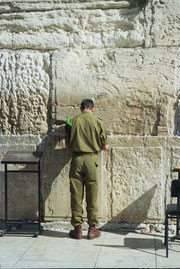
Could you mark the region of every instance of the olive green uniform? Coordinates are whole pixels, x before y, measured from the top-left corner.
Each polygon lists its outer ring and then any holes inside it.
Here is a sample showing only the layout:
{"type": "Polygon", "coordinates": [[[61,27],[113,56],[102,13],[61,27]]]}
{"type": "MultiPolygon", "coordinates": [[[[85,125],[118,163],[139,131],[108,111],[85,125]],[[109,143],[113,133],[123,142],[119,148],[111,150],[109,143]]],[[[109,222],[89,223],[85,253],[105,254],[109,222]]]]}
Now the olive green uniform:
{"type": "Polygon", "coordinates": [[[66,141],[69,145],[69,147],[72,152],[72,160],[69,174],[70,178],[71,203],[72,215],[71,222],[74,227],[80,226],[83,222],[83,212],[82,205],[84,194],[84,185],[86,188],[86,194],[87,212],[88,222],[89,226],[98,224],[98,174],[99,158],[98,154],[101,150],[104,145],[108,144],[106,130],[103,121],[94,116],[91,112],[85,111],[75,117],[74,117],[71,129],[71,133],[69,139],[67,136],[66,141]]]}

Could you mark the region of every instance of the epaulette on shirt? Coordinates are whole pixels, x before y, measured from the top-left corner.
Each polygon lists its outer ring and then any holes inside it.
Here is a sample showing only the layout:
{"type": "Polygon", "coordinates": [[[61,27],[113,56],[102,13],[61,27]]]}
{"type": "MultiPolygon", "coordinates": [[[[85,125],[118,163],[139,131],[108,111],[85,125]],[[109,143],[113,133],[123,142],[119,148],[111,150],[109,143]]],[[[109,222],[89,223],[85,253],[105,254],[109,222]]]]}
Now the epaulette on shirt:
{"type": "Polygon", "coordinates": [[[97,117],[98,119],[102,121],[103,120],[99,117],[97,117]]]}

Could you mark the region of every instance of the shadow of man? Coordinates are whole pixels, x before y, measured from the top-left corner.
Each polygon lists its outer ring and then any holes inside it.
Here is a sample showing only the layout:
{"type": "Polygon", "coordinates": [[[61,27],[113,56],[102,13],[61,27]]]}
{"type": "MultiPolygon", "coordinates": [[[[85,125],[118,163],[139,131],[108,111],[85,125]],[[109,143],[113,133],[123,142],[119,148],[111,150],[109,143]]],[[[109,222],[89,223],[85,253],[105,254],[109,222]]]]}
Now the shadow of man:
{"type": "Polygon", "coordinates": [[[68,176],[71,157],[70,151],[65,148],[64,139],[64,126],[61,126],[49,135],[45,137],[41,144],[37,146],[37,151],[43,151],[41,163],[41,183],[42,181],[41,190],[41,209],[42,215],[41,217],[42,221],[66,219],[70,216],[70,201],[69,180],[69,176],[68,176]]]}

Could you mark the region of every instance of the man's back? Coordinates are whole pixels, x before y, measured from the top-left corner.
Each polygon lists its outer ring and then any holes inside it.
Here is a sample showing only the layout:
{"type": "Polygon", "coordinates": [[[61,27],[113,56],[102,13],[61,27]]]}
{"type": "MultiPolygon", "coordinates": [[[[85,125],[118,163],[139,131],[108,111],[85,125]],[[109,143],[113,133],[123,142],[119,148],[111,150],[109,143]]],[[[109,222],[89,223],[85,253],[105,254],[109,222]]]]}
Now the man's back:
{"type": "Polygon", "coordinates": [[[86,111],[83,111],[82,113],[75,117],[74,117],[72,126],[71,130],[70,145],[69,149],[70,148],[72,152],[97,152],[101,151],[103,145],[105,145],[107,137],[104,125],[102,121],[96,117],[90,112],[86,111]]]}

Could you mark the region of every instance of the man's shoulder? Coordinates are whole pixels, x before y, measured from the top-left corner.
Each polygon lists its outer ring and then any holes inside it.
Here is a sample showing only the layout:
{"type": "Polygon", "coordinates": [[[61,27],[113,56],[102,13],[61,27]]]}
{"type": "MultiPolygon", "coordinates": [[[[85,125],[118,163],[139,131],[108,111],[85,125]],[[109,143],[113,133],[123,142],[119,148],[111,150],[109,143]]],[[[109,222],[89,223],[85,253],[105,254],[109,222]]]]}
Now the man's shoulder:
{"type": "Polygon", "coordinates": [[[81,120],[82,118],[82,120],[86,118],[87,119],[88,118],[90,120],[95,121],[101,123],[103,122],[102,118],[101,118],[98,116],[92,113],[88,112],[84,113],[82,113],[75,116],[73,120],[81,120]]]}
{"type": "Polygon", "coordinates": [[[81,114],[83,113],[79,114],[78,114],[74,116],[73,120],[75,120],[79,118],[80,116],[81,118],[81,114]]]}
{"type": "Polygon", "coordinates": [[[93,113],[88,113],[89,118],[93,118],[91,119],[98,121],[102,121],[102,119],[98,116],[93,113]]]}

